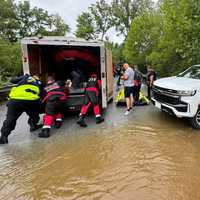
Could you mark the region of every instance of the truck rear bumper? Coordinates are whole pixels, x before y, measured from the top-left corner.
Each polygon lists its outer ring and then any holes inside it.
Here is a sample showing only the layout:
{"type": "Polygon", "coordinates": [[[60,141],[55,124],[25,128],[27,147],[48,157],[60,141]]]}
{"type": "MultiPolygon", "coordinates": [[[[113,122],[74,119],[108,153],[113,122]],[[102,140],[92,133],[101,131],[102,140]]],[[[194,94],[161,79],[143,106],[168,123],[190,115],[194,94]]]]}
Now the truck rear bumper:
{"type": "Polygon", "coordinates": [[[183,117],[190,117],[188,118],[195,116],[191,113],[190,112],[190,105],[186,103],[181,104],[177,105],[165,104],[167,103],[160,102],[157,100],[153,98],[151,100],[154,106],[172,115],[176,115],[175,116],[180,118],[183,117]]]}

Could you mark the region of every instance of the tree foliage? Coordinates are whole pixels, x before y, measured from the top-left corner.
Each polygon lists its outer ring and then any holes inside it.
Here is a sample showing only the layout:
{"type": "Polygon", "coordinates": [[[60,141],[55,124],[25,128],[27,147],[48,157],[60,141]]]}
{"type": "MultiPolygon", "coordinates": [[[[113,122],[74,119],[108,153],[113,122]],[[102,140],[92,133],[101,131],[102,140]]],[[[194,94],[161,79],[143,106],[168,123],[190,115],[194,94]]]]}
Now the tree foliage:
{"type": "Polygon", "coordinates": [[[125,37],[126,38],[130,28],[131,22],[135,17],[139,16],[142,12],[151,10],[153,6],[153,4],[151,0],[113,0],[111,4],[112,12],[112,23],[115,28],[117,32],[124,35],[125,37]]]}
{"type": "Polygon", "coordinates": [[[18,42],[13,44],[5,40],[0,38],[0,84],[3,82],[7,82],[9,78],[10,77],[18,74],[22,71],[21,52],[21,48],[19,43],[18,42]]]}
{"type": "Polygon", "coordinates": [[[76,36],[81,37],[87,39],[98,39],[102,40],[102,41],[106,39],[106,34],[112,26],[111,21],[111,17],[110,19],[111,13],[111,9],[109,5],[109,4],[106,3],[105,0],[100,0],[95,3],[96,4],[91,4],[91,6],[89,7],[87,12],[84,12],[80,15],[79,16],[77,20],[77,25],[76,36]]]}
{"type": "Polygon", "coordinates": [[[17,30],[19,27],[17,23],[16,16],[16,6],[13,1],[14,0],[0,0],[0,37],[6,39],[7,39],[13,42],[14,41],[16,41],[16,34],[17,30]]]}
{"type": "Polygon", "coordinates": [[[31,9],[29,1],[21,1],[16,5],[13,0],[0,0],[0,37],[8,40],[11,42],[15,42],[19,39],[29,36],[42,35],[54,35],[63,36],[69,31],[69,27],[62,19],[58,14],[54,15],[50,14],[46,11],[40,8],[35,7],[31,9]]]}
{"type": "Polygon", "coordinates": [[[132,21],[131,28],[126,41],[125,47],[124,54],[129,61],[137,64],[144,65],[147,63],[153,64],[160,74],[164,76],[178,73],[186,68],[191,65],[196,64],[200,62],[200,58],[199,54],[200,50],[200,3],[195,0],[163,0],[158,3],[160,7],[151,14],[143,14],[136,19],[132,21]]]}
{"type": "Polygon", "coordinates": [[[75,34],[77,37],[84,38],[87,40],[92,39],[96,39],[95,27],[94,26],[93,19],[90,13],[86,12],[84,12],[80,15],[79,16],[77,20],[77,29],[75,34]]]}
{"type": "Polygon", "coordinates": [[[65,24],[61,17],[58,15],[52,15],[48,14],[48,12],[40,8],[35,7],[33,8],[30,7],[30,3],[27,1],[20,1],[17,7],[17,14],[16,12],[17,17],[17,21],[20,26],[19,25],[18,36],[19,38],[28,37],[26,36],[44,35],[46,36],[51,35],[64,36],[66,32],[70,31],[69,30],[69,26],[65,24]]]}

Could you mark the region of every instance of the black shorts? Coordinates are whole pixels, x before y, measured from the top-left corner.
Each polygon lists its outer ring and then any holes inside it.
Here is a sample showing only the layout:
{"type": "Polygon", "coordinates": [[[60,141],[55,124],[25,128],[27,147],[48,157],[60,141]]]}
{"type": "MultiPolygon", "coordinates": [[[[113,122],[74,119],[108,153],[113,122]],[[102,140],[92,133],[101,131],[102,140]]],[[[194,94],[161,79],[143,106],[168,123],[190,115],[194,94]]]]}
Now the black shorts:
{"type": "Polygon", "coordinates": [[[126,87],[125,86],[124,91],[125,98],[127,98],[131,96],[132,93],[133,97],[135,96],[135,92],[136,92],[134,87],[126,87]]]}

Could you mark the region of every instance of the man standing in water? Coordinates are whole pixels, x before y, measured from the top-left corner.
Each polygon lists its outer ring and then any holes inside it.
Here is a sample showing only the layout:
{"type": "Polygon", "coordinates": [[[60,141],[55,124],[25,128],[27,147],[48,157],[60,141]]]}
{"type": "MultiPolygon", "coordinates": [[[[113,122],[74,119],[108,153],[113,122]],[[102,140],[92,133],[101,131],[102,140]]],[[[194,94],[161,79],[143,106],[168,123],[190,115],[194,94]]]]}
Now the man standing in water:
{"type": "Polygon", "coordinates": [[[126,113],[125,111],[124,115],[128,115],[133,107],[134,103],[134,97],[135,93],[134,88],[134,72],[132,68],[126,63],[123,66],[123,67],[125,71],[123,76],[121,76],[121,79],[125,80],[124,81],[124,90],[126,102],[127,108],[126,113]]]}

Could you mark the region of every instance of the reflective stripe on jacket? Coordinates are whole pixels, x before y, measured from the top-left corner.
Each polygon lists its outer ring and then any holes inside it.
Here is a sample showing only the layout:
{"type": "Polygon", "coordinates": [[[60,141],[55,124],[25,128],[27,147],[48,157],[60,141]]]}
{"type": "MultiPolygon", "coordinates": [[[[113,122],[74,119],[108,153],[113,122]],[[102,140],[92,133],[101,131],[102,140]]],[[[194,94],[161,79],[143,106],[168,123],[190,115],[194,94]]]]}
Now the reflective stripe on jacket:
{"type": "Polygon", "coordinates": [[[10,92],[9,97],[9,99],[18,100],[38,100],[40,98],[39,93],[40,95],[40,91],[39,87],[33,85],[27,84],[23,85],[20,85],[16,87],[13,87],[10,92]]]}

